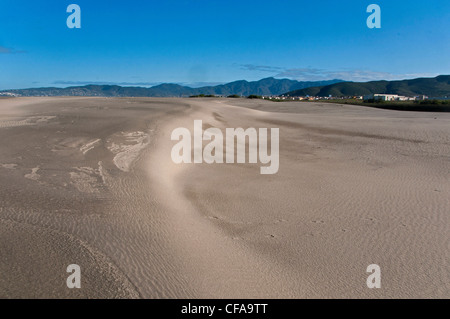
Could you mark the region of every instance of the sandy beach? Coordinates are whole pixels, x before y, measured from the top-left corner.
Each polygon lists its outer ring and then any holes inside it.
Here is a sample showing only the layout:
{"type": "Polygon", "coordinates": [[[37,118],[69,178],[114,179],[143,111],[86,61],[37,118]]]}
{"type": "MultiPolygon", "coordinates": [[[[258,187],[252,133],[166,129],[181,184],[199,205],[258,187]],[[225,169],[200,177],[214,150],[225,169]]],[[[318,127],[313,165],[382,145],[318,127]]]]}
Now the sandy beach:
{"type": "Polygon", "coordinates": [[[83,97],[49,98],[0,98],[0,298],[450,298],[450,114],[384,110],[360,106],[302,102],[277,103],[260,100],[215,98],[93,98],[83,97]],[[280,166],[276,175],[260,175],[260,164],[174,164],[171,158],[171,132],[178,127],[193,128],[194,120],[202,120],[204,128],[280,128],[280,166]],[[82,289],[67,289],[68,264],[80,264],[82,275],[82,289]],[[369,289],[366,283],[370,263],[381,267],[382,289],[369,289]]]}

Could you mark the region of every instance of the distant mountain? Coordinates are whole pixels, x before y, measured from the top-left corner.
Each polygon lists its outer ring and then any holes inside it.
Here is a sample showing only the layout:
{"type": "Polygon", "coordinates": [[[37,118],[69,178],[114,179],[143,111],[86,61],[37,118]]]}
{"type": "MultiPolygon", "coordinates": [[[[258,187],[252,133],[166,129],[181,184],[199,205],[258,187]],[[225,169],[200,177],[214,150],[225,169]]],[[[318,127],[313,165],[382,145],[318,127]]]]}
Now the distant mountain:
{"type": "Polygon", "coordinates": [[[450,75],[441,75],[434,78],[420,78],[408,80],[394,81],[382,81],[360,82],[342,82],[329,85],[313,87],[297,90],[289,91],[283,95],[292,96],[317,96],[326,97],[330,95],[338,97],[344,96],[365,95],[377,93],[384,94],[396,94],[406,96],[426,95],[430,97],[439,97],[450,96],[450,75]]]}
{"type": "Polygon", "coordinates": [[[250,82],[243,80],[216,86],[197,88],[198,92],[194,94],[208,94],[223,95],[225,96],[234,94],[246,96],[251,95],[279,95],[285,92],[295,90],[316,86],[327,85],[342,82],[342,80],[314,81],[305,81],[301,82],[287,79],[276,79],[271,77],[256,81],[250,82]]]}
{"type": "Polygon", "coordinates": [[[322,86],[340,82],[343,80],[315,81],[306,81],[304,82],[286,79],[276,79],[271,77],[256,81],[250,82],[243,80],[215,86],[208,86],[197,88],[193,88],[176,84],[161,84],[150,88],[138,87],[125,87],[114,85],[96,85],[76,86],[64,88],[49,87],[43,88],[17,89],[0,91],[14,93],[23,96],[93,96],[116,97],[183,97],[202,94],[209,95],[240,95],[247,96],[252,94],[259,95],[279,95],[285,92],[302,89],[314,86],[322,86]]]}

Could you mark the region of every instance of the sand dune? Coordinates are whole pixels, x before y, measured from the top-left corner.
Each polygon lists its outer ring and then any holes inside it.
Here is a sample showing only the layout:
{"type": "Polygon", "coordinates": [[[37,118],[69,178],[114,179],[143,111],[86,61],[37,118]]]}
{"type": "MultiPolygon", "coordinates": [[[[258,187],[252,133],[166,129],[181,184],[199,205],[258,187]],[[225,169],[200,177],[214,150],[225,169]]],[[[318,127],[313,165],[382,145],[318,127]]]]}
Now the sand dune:
{"type": "Polygon", "coordinates": [[[401,112],[351,106],[298,102],[282,103],[236,99],[60,98],[17,98],[0,100],[0,273],[0,297],[39,298],[309,298],[450,298],[450,181],[450,114],[401,112]],[[260,175],[260,164],[174,164],[171,159],[171,132],[179,126],[192,130],[194,120],[202,120],[204,127],[228,128],[280,128],[280,168],[276,175],[260,175]],[[78,263],[82,270],[82,289],[68,289],[65,285],[67,264],[78,263]],[[368,264],[379,264],[382,272],[382,289],[369,289],[366,285],[368,264]]]}

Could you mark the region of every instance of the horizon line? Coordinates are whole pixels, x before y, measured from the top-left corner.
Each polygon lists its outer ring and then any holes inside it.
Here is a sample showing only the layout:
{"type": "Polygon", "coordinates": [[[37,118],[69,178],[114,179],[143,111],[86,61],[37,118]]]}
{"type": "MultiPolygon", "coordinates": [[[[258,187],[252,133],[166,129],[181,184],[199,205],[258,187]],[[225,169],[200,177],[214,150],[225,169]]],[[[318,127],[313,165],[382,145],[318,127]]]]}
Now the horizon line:
{"type": "Polygon", "coordinates": [[[315,80],[297,80],[284,77],[280,78],[274,76],[262,78],[258,80],[247,80],[243,79],[226,82],[195,82],[189,83],[183,82],[138,82],[134,83],[130,82],[92,81],[68,81],[58,80],[53,82],[52,84],[64,84],[70,85],[66,87],[54,86],[48,86],[34,87],[20,88],[0,89],[0,92],[15,90],[47,89],[51,88],[60,89],[66,89],[75,87],[98,86],[113,86],[133,88],[137,88],[150,89],[164,84],[175,85],[192,89],[199,89],[207,87],[213,87],[238,82],[242,82],[253,83],[268,79],[283,80],[295,81],[300,83],[305,82],[319,82],[338,81],[343,82],[364,83],[384,81],[388,82],[409,80],[429,78],[435,78],[441,76],[449,76],[446,74],[440,74],[435,76],[407,78],[391,80],[384,80],[386,79],[379,80],[357,81],[339,79],[315,80]],[[207,85],[200,86],[194,85],[202,83],[207,85]],[[73,83],[72,85],[68,84],[73,83]],[[148,83],[148,85],[144,84],[148,83]]]}

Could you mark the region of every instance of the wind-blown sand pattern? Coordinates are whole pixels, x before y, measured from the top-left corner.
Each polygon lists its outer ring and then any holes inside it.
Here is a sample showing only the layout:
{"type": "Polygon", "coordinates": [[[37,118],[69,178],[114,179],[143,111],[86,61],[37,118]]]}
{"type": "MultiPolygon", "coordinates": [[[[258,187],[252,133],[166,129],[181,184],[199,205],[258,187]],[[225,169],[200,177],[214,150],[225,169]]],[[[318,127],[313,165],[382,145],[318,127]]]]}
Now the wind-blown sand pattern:
{"type": "Polygon", "coordinates": [[[40,123],[46,122],[50,120],[51,119],[55,118],[55,116],[38,116],[34,117],[29,117],[25,119],[21,120],[18,120],[0,121],[0,128],[15,127],[19,126],[36,125],[40,123]]]}
{"type": "Polygon", "coordinates": [[[39,169],[39,167],[37,167],[32,169],[30,174],[26,174],[24,177],[28,179],[36,181],[39,180],[40,176],[38,173],[37,175],[37,173],[39,169]]]}
{"type": "Polygon", "coordinates": [[[100,187],[102,187],[103,176],[99,173],[101,172],[89,167],[83,167],[81,168],[74,168],[78,171],[74,172],[70,172],[70,176],[73,184],[80,192],[87,193],[98,193],[100,187]]]}
{"type": "Polygon", "coordinates": [[[101,139],[95,139],[91,141],[90,141],[81,147],[80,150],[83,154],[85,154],[97,146],[101,141],[101,139]]]}
{"type": "Polygon", "coordinates": [[[15,169],[17,166],[17,164],[0,164],[1,167],[7,169],[15,169]]]}
{"type": "Polygon", "coordinates": [[[126,133],[122,132],[118,138],[123,140],[123,143],[118,144],[110,140],[108,148],[112,153],[116,154],[113,161],[117,168],[125,172],[129,171],[132,164],[138,157],[141,152],[148,144],[148,135],[143,132],[134,132],[126,133]]]}
{"type": "Polygon", "coordinates": [[[13,298],[372,298],[450,298],[450,114],[402,112],[355,106],[300,102],[284,103],[238,99],[65,98],[14,98],[0,101],[0,123],[11,121],[25,123],[34,117],[34,125],[0,125],[0,212],[0,297],[13,298]],[[280,169],[276,175],[259,175],[260,164],[174,164],[171,159],[171,131],[179,126],[192,130],[194,120],[202,120],[204,128],[280,127],[280,169]],[[66,267],[73,262],[81,266],[82,289],[68,289],[66,267]],[[366,267],[374,263],[381,266],[382,289],[368,289],[366,267]]]}

